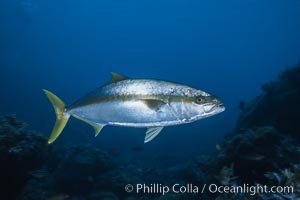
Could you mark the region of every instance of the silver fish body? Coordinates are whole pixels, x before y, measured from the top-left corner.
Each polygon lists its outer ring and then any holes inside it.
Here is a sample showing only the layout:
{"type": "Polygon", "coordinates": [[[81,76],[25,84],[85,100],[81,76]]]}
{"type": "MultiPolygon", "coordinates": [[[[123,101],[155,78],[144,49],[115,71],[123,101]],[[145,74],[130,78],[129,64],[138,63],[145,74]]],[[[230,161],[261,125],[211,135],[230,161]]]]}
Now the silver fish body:
{"type": "MultiPolygon", "coordinates": [[[[203,91],[183,85],[171,82],[149,79],[129,79],[121,75],[113,73],[113,77],[111,82],[91,92],[68,107],[63,105],[63,115],[66,118],[73,116],[86,122],[94,126],[97,135],[105,125],[109,125],[135,127],[143,127],[148,128],[146,133],[145,142],[152,140],[161,131],[163,127],[176,125],[193,122],[197,120],[217,114],[221,112],[225,109],[222,105],[222,101],[215,97],[203,91]]],[[[51,102],[51,95],[49,91],[45,91],[51,102]]]]}
{"type": "Polygon", "coordinates": [[[196,120],[216,114],[224,110],[224,107],[218,105],[204,104],[189,103],[184,101],[186,97],[194,97],[201,96],[205,97],[209,96],[208,93],[185,86],[174,83],[163,81],[143,79],[129,79],[106,85],[97,89],[86,96],[80,99],[68,108],[67,111],[70,115],[75,115],[90,121],[104,125],[114,125],[136,127],[151,127],[175,125],[185,123],[192,122],[196,120]],[[153,106],[149,106],[148,102],[156,104],[153,106]]]}

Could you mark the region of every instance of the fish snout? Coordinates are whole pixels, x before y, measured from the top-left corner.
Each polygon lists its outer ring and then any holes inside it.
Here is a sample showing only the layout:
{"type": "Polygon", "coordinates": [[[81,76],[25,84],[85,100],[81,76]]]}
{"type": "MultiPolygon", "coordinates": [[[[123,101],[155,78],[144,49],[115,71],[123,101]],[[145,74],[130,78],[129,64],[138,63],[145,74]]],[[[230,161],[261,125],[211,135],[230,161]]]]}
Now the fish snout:
{"type": "Polygon", "coordinates": [[[223,104],[223,101],[215,97],[212,98],[212,103],[216,105],[217,106],[219,106],[223,104]]]}
{"type": "Polygon", "coordinates": [[[225,107],[223,105],[223,101],[218,98],[211,96],[210,96],[208,100],[207,98],[207,103],[203,105],[203,108],[204,112],[208,113],[213,112],[217,112],[218,109],[219,111],[220,112],[225,110],[225,107]]]}

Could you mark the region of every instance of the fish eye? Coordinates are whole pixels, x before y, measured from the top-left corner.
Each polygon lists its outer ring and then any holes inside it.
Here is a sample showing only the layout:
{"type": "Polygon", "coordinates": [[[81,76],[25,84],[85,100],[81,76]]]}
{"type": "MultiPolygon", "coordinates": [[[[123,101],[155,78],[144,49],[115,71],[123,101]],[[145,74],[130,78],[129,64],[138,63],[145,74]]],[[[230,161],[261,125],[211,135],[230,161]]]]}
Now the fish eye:
{"type": "Polygon", "coordinates": [[[195,99],[195,103],[198,104],[205,102],[204,101],[203,97],[202,99],[201,96],[196,96],[195,99]]]}

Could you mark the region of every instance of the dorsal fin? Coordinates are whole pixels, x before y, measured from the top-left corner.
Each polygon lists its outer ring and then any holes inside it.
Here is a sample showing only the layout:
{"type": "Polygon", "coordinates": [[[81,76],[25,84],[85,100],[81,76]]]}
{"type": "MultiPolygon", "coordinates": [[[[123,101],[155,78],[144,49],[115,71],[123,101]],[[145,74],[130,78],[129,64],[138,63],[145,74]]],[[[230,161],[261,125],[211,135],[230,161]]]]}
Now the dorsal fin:
{"type": "Polygon", "coordinates": [[[128,79],[128,77],[122,75],[114,72],[111,72],[112,78],[110,82],[110,83],[114,83],[124,80],[128,79]]]}

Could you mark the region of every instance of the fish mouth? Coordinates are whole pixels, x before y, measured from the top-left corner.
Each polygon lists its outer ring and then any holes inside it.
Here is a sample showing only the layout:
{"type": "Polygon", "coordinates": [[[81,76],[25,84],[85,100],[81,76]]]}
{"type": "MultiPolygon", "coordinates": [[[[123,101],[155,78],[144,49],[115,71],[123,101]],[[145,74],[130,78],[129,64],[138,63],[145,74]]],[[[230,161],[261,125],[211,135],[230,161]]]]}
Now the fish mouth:
{"type": "Polygon", "coordinates": [[[225,111],[225,106],[222,104],[218,105],[217,105],[219,112],[221,112],[225,111]]]}
{"type": "Polygon", "coordinates": [[[225,106],[224,108],[223,103],[219,104],[207,104],[203,105],[203,109],[205,113],[209,113],[214,112],[218,113],[223,111],[225,110],[225,106]]]}

